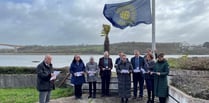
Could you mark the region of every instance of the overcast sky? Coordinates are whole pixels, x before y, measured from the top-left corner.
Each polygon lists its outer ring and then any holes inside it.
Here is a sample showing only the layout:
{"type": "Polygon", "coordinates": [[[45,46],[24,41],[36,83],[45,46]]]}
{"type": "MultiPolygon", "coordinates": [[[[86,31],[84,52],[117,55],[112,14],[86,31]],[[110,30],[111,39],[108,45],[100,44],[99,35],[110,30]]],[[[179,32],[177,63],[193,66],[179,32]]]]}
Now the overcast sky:
{"type": "MultiPolygon", "coordinates": [[[[103,9],[105,3],[115,3],[129,1],[127,0],[0,0],[0,43],[14,44],[25,45],[63,45],[86,44],[102,44],[104,39],[100,35],[102,28],[102,24],[110,24],[104,17],[102,13],[103,9]]],[[[201,44],[206,41],[209,41],[209,0],[156,0],[156,42],[181,42],[185,41],[192,44],[201,44]]],[[[110,43],[134,41],[137,42],[151,42],[151,25],[140,24],[140,25],[130,28],[129,27],[123,30],[113,27],[110,32],[110,43]]]]}

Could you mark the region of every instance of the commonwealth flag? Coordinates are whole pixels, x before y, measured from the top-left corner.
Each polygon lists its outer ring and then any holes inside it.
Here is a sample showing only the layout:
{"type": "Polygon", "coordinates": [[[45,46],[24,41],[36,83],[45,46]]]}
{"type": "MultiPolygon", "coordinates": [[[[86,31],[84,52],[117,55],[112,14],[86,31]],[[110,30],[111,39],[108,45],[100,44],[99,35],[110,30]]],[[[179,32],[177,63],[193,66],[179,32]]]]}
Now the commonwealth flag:
{"type": "Polygon", "coordinates": [[[127,27],[128,26],[133,27],[131,26],[135,26],[141,23],[147,24],[151,24],[152,22],[151,10],[150,5],[150,0],[132,0],[130,1],[121,3],[111,4],[105,4],[103,11],[104,16],[112,23],[112,25],[118,28],[123,29],[127,27]]]}

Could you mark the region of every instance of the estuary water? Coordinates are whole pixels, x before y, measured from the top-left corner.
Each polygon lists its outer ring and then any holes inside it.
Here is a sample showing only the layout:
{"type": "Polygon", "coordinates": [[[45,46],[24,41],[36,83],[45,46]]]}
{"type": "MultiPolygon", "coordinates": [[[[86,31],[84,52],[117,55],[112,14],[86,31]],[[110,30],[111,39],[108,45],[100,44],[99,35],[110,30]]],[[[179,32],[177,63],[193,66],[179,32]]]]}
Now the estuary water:
{"type": "MultiPolygon", "coordinates": [[[[43,61],[44,55],[0,55],[0,66],[17,66],[32,67],[36,67],[39,63],[43,61]]],[[[74,55],[52,55],[53,57],[53,61],[52,59],[53,66],[57,68],[62,67],[69,66],[73,59],[74,55]]],[[[90,57],[92,56],[94,57],[96,62],[98,62],[99,58],[103,56],[101,55],[81,55],[82,60],[86,63],[88,62],[90,57]]],[[[164,57],[169,58],[178,58],[184,55],[167,55],[164,57]]],[[[209,55],[189,55],[189,57],[209,57],[209,55]]],[[[118,56],[116,55],[110,55],[110,56],[113,60],[114,63],[115,61],[118,56]]],[[[132,55],[128,55],[127,56],[129,59],[134,56],[132,55]]]]}

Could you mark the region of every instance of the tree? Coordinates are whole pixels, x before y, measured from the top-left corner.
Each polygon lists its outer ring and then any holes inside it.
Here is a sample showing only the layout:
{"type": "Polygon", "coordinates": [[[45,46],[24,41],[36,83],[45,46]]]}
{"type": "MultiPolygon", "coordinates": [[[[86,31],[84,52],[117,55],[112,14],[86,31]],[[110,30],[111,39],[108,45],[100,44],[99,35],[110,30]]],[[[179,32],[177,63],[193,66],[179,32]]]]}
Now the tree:
{"type": "Polygon", "coordinates": [[[209,48],[209,42],[205,42],[203,45],[203,47],[209,48]]]}
{"type": "Polygon", "coordinates": [[[100,36],[105,36],[104,45],[104,51],[108,51],[109,53],[110,47],[109,49],[110,42],[109,44],[109,39],[108,34],[109,36],[110,28],[111,28],[110,25],[104,24],[103,25],[103,29],[101,34],[103,34],[100,36]]]}

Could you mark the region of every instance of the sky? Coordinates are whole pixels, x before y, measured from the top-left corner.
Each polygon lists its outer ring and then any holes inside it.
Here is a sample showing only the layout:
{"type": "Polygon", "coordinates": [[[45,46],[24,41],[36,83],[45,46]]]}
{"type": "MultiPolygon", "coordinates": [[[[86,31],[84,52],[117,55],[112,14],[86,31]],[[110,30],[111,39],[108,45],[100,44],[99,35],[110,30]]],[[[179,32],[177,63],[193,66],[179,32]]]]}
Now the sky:
{"type": "MultiPolygon", "coordinates": [[[[129,0],[0,0],[0,43],[12,44],[21,45],[69,45],[92,44],[103,44],[104,40],[100,35],[102,28],[102,24],[111,24],[103,15],[103,10],[104,4],[118,3],[127,1],[129,0]]],[[[186,42],[192,44],[202,44],[209,40],[209,0],[156,0],[156,42],[186,42]]],[[[129,27],[123,30],[113,27],[111,29],[109,37],[110,39],[110,43],[127,42],[151,42],[152,38],[152,32],[151,25],[140,24],[134,27],[129,27]]]]}

